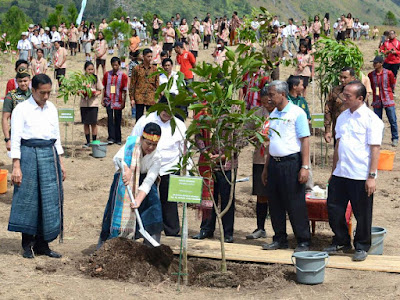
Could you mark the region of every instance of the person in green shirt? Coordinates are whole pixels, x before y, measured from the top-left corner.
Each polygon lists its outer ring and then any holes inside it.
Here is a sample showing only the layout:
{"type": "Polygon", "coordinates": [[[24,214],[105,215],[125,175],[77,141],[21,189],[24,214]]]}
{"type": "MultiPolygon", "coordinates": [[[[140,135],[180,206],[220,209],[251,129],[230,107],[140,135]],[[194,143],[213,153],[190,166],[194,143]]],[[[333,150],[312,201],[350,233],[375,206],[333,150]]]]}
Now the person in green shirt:
{"type": "Polygon", "coordinates": [[[4,140],[6,143],[6,147],[9,152],[11,150],[10,131],[10,125],[11,115],[14,108],[20,103],[27,99],[31,96],[30,81],[31,80],[29,70],[24,67],[19,67],[17,70],[16,79],[18,86],[17,88],[9,92],[4,99],[2,114],[2,128],[4,136],[4,140]]]}
{"type": "MultiPolygon", "coordinates": [[[[309,125],[311,122],[311,116],[309,110],[308,104],[304,97],[302,96],[301,96],[304,89],[302,76],[299,76],[291,75],[288,79],[287,81],[289,90],[288,96],[287,96],[289,101],[290,101],[294,104],[302,108],[305,112],[309,121],[309,125]]],[[[311,192],[314,186],[312,169],[309,170],[309,175],[308,180],[306,183],[306,192],[311,192]]],[[[311,161],[309,165],[311,166],[311,161]]]]}
{"type": "Polygon", "coordinates": [[[309,121],[311,120],[310,112],[309,111],[308,104],[304,97],[301,96],[304,89],[303,82],[301,76],[297,76],[291,75],[288,79],[287,81],[289,89],[288,100],[292,101],[293,103],[294,104],[302,108],[305,112],[309,121]]]}

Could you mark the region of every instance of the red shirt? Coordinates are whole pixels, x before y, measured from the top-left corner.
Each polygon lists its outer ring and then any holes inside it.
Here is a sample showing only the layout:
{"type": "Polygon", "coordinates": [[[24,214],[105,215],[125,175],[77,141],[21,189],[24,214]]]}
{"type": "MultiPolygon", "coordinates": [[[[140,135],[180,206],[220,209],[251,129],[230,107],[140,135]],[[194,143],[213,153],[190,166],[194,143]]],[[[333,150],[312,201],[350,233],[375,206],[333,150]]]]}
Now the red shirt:
{"type": "Polygon", "coordinates": [[[392,91],[396,81],[393,72],[384,68],[381,73],[377,73],[374,71],[368,74],[371,83],[371,87],[373,92],[373,99],[372,106],[375,108],[389,107],[395,105],[393,93],[392,91]]]}
{"type": "Polygon", "coordinates": [[[181,65],[180,70],[184,75],[186,80],[187,79],[193,79],[193,74],[191,70],[194,66],[196,62],[196,60],[193,54],[190,52],[186,50],[184,50],[181,55],[177,55],[177,62],[181,65]]]}
{"type": "Polygon", "coordinates": [[[115,75],[112,70],[105,73],[103,78],[104,94],[104,101],[106,105],[111,107],[111,109],[122,110],[122,103],[126,102],[122,97],[123,91],[127,91],[128,81],[128,75],[119,70],[115,75]]]}
{"type": "Polygon", "coordinates": [[[249,110],[253,108],[253,107],[257,107],[261,106],[260,97],[260,91],[265,85],[269,78],[268,76],[264,76],[264,74],[262,71],[258,71],[254,74],[253,72],[252,76],[249,76],[249,73],[246,73],[243,78],[243,82],[245,82],[245,86],[243,88],[244,99],[246,103],[246,108],[249,110]],[[254,91],[250,90],[254,87],[256,87],[260,90],[256,91],[254,91]]]}
{"type": "Polygon", "coordinates": [[[390,64],[400,64],[400,43],[395,37],[393,40],[389,40],[385,41],[383,45],[380,48],[380,52],[385,52],[389,50],[395,50],[395,53],[391,53],[387,55],[384,62],[390,64]]]}
{"type": "Polygon", "coordinates": [[[18,85],[15,78],[10,79],[7,83],[6,88],[6,95],[11,91],[17,88],[18,86],[18,85]]]}

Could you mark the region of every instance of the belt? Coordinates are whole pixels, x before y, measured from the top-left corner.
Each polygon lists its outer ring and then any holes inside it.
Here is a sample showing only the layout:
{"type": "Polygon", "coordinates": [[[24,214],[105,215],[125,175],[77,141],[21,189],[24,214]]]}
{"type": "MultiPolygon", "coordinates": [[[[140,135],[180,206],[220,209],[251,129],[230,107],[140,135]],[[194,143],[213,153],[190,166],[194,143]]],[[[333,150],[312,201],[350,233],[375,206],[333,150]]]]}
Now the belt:
{"type": "Polygon", "coordinates": [[[35,148],[40,148],[51,147],[55,144],[56,140],[56,139],[45,140],[43,139],[21,139],[21,145],[23,146],[35,148]]]}
{"type": "Polygon", "coordinates": [[[300,152],[296,153],[286,156],[282,157],[277,157],[271,156],[272,159],[276,161],[274,162],[282,162],[287,161],[294,160],[300,156],[300,152]]]}

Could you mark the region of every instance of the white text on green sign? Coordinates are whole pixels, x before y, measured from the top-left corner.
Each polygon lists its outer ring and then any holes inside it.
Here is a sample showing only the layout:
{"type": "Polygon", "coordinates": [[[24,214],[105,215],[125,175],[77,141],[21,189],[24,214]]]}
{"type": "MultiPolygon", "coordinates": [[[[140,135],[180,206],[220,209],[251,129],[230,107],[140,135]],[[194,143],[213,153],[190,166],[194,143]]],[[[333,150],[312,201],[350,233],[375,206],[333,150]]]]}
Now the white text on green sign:
{"type": "Polygon", "coordinates": [[[320,113],[318,114],[312,114],[311,116],[311,120],[312,128],[324,128],[324,114],[320,113]]]}
{"type": "Polygon", "coordinates": [[[182,176],[172,175],[171,174],[169,184],[168,201],[171,202],[196,203],[200,205],[201,201],[202,193],[203,177],[186,176],[182,176]]]}
{"type": "Polygon", "coordinates": [[[63,108],[65,109],[60,109],[58,110],[59,122],[74,122],[74,111],[75,110],[66,108],[68,109],[63,108]]]}

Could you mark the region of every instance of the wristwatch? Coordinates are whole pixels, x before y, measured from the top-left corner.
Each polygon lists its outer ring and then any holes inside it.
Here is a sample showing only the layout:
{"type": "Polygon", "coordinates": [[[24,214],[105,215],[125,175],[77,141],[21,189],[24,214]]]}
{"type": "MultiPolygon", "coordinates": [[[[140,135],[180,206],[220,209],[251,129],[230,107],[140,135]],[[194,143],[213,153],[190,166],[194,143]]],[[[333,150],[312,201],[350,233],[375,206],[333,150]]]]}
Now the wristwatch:
{"type": "Polygon", "coordinates": [[[4,138],[4,140],[6,143],[11,140],[9,139],[11,138],[4,138]]]}
{"type": "Polygon", "coordinates": [[[309,170],[311,168],[307,165],[303,165],[300,167],[306,170],[309,170]]]}
{"type": "Polygon", "coordinates": [[[374,179],[375,179],[377,174],[375,173],[369,173],[368,176],[369,178],[374,179]]]}

